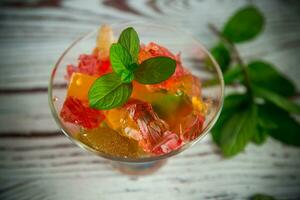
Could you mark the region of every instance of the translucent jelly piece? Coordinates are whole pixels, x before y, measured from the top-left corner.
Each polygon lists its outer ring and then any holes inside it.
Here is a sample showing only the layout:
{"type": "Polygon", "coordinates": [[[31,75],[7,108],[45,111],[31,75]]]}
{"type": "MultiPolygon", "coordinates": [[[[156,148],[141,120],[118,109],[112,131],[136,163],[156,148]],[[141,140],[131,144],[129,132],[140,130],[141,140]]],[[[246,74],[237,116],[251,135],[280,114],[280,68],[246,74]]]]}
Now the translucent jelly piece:
{"type": "Polygon", "coordinates": [[[90,88],[93,83],[97,78],[98,77],[86,75],[81,73],[73,73],[69,84],[68,91],[67,95],[78,99],[82,101],[88,101],[88,92],[90,88]]]}
{"type": "Polygon", "coordinates": [[[102,128],[93,129],[85,131],[79,136],[79,140],[96,150],[104,153],[120,157],[127,157],[134,158],[138,157],[140,151],[137,142],[128,138],[124,137],[120,135],[115,131],[107,127],[100,127],[102,128]]]}
{"type": "Polygon", "coordinates": [[[180,91],[188,95],[189,96],[193,96],[200,97],[201,95],[201,85],[200,80],[196,77],[189,73],[176,78],[167,82],[166,83],[166,87],[167,87],[169,91],[175,92],[179,92],[180,91]]]}
{"type": "Polygon", "coordinates": [[[193,96],[192,99],[192,103],[195,110],[196,111],[202,115],[204,116],[207,115],[209,108],[210,103],[209,101],[205,102],[199,97],[195,96],[193,96]]]}
{"type": "Polygon", "coordinates": [[[179,147],[182,143],[180,139],[175,137],[174,133],[168,131],[168,125],[162,120],[161,120],[153,110],[152,106],[149,103],[136,100],[133,100],[125,105],[126,110],[127,110],[131,118],[137,125],[142,138],[139,143],[143,148],[147,152],[151,152],[155,154],[167,153],[179,147]],[[169,143],[170,139],[167,138],[172,138],[172,140],[176,140],[177,145],[173,145],[174,141],[169,143]],[[161,152],[156,149],[162,146],[165,148],[161,148],[161,152]]]}
{"type": "Polygon", "coordinates": [[[80,72],[85,73],[89,75],[101,75],[108,71],[110,64],[109,60],[100,60],[96,55],[92,55],[82,54],[81,56],[80,54],[79,61],[80,61],[78,67],[80,70],[80,72]]]}
{"type": "Polygon", "coordinates": [[[93,54],[83,54],[79,56],[79,61],[78,66],[72,65],[68,65],[67,68],[67,77],[65,78],[69,79],[74,72],[79,72],[87,75],[94,76],[100,76],[109,72],[111,72],[111,65],[109,60],[101,60],[97,55],[93,54]]]}
{"type": "Polygon", "coordinates": [[[159,155],[161,154],[168,153],[179,148],[182,144],[182,142],[179,138],[178,135],[169,131],[166,131],[163,135],[162,140],[153,148],[152,153],[159,155]]]}
{"type": "Polygon", "coordinates": [[[150,153],[157,154],[167,153],[171,151],[180,147],[182,143],[180,138],[174,133],[168,131],[168,125],[162,120],[161,120],[153,110],[151,104],[137,100],[130,100],[126,105],[119,109],[115,109],[107,111],[106,115],[107,121],[109,126],[120,133],[122,135],[127,137],[138,141],[143,150],[150,153]]]}
{"type": "Polygon", "coordinates": [[[113,33],[112,28],[108,25],[102,25],[99,30],[97,40],[97,45],[95,50],[98,54],[98,57],[102,60],[108,60],[109,56],[109,52],[111,44],[114,42],[113,33]]]}
{"type": "Polygon", "coordinates": [[[195,139],[200,135],[203,127],[203,124],[205,120],[205,118],[201,115],[193,113],[185,117],[179,119],[175,125],[175,127],[172,127],[172,130],[177,133],[179,133],[182,140],[187,142],[195,139]]]}
{"type": "Polygon", "coordinates": [[[130,117],[127,110],[123,108],[115,108],[117,109],[112,109],[108,111],[107,110],[105,114],[106,116],[106,121],[109,126],[113,129],[118,131],[120,134],[124,136],[138,141],[142,139],[142,137],[139,131],[138,132],[138,127],[137,125],[130,117]]]}
{"type": "Polygon", "coordinates": [[[184,93],[183,92],[179,93],[172,93],[168,91],[161,90],[157,90],[153,92],[149,91],[147,87],[147,86],[139,84],[134,82],[133,85],[133,89],[132,96],[130,97],[144,101],[149,102],[152,106],[155,111],[159,116],[165,120],[171,116],[174,116],[175,112],[178,118],[178,116],[184,116],[192,112],[193,110],[193,105],[191,101],[188,96],[184,93]]]}
{"type": "Polygon", "coordinates": [[[70,97],[67,97],[65,101],[62,109],[60,113],[61,118],[65,121],[77,124],[85,128],[89,129],[98,127],[100,124],[104,119],[105,118],[102,112],[98,110],[92,109],[88,107],[88,103],[69,96],[70,97]]]}

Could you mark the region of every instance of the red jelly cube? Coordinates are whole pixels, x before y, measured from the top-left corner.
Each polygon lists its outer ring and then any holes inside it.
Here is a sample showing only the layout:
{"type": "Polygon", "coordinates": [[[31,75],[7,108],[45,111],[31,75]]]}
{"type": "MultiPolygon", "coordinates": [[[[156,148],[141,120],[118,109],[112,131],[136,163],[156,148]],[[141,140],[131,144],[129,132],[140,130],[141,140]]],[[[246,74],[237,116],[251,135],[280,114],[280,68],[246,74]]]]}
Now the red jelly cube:
{"type": "Polygon", "coordinates": [[[128,112],[130,117],[136,124],[139,130],[138,130],[141,135],[141,141],[140,139],[139,144],[146,152],[150,152],[154,154],[159,155],[170,152],[178,148],[182,145],[182,142],[178,135],[168,130],[168,124],[161,120],[153,110],[151,104],[137,100],[132,100],[126,104],[125,107],[128,112]]]}
{"type": "Polygon", "coordinates": [[[84,102],[72,97],[67,97],[67,98],[64,103],[63,107],[60,114],[61,117],[64,121],[74,123],[88,129],[97,128],[104,119],[105,117],[101,111],[89,108],[87,103],[84,102]]]}
{"type": "Polygon", "coordinates": [[[191,114],[181,119],[178,123],[175,132],[179,133],[183,141],[187,142],[191,141],[195,139],[201,134],[203,126],[205,119],[202,115],[198,114],[191,114]]]}
{"type": "Polygon", "coordinates": [[[78,66],[70,65],[67,66],[67,77],[65,78],[69,79],[74,72],[79,72],[87,75],[94,76],[100,76],[106,73],[111,72],[111,65],[109,60],[102,60],[95,54],[83,54],[81,55],[80,55],[78,60],[79,60],[78,66]]]}
{"type": "Polygon", "coordinates": [[[183,145],[182,141],[178,136],[177,134],[173,133],[170,131],[166,131],[161,138],[160,142],[152,149],[152,153],[158,155],[165,154],[177,149],[183,145]]]}

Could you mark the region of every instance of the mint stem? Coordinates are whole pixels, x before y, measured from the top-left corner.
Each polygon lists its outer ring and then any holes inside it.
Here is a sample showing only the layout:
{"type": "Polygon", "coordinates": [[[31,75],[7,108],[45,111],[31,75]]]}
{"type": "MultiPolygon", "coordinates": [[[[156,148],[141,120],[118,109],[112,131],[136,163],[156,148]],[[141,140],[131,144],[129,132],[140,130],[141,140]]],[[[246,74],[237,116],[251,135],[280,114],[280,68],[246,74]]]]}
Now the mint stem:
{"type": "Polygon", "coordinates": [[[247,89],[247,90],[250,94],[250,95],[252,94],[252,90],[250,82],[249,74],[247,68],[240,55],[235,45],[229,40],[212,24],[208,24],[209,29],[216,35],[220,38],[223,43],[228,47],[233,55],[232,56],[237,62],[238,64],[241,68],[243,72],[245,80],[245,85],[247,89]]]}

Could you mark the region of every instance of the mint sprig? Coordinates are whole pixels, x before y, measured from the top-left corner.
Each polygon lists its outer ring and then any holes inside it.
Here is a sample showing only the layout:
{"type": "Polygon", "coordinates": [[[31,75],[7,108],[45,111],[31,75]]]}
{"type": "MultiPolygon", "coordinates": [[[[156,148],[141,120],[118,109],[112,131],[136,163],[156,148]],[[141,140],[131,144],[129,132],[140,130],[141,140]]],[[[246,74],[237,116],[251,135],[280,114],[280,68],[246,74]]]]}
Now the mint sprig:
{"type": "Polygon", "coordinates": [[[97,79],[93,84],[93,85],[89,91],[88,95],[90,106],[93,108],[103,110],[107,110],[123,105],[127,100],[130,96],[132,92],[132,83],[123,83],[120,78],[116,73],[111,73],[104,75],[100,78],[97,79]]]}
{"type": "Polygon", "coordinates": [[[176,66],[176,61],[168,57],[161,56],[152,58],[145,60],[140,64],[138,62],[138,56],[140,45],[138,34],[132,27],[124,29],[120,35],[118,42],[111,45],[110,52],[110,61],[114,72],[109,74],[103,75],[94,82],[89,91],[89,95],[88,95],[90,107],[101,110],[108,110],[122,105],[127,102],[132,92],[132,81],[135,80],[143,84],[156,84],[166,80],[174,73],[176,66]]]}
{"type": "MultiPolygon", "coordinates": [[[[239,10],[232,16],[228,20],[222,30],[218,30],[215,26],[209,24],[209,27],[218,37],[220,41],[217,44],[211,51],[223,71],[225,84],[229,86],[233,84],[244,87],[244,92],[236,93],[230,95],[225,98],[223,109],[218,121],[212,130],[213,139],[220,148],[225,157],[233,156],[244,150],[248,143],[262,144],[270,136],[286,144],[292,145],[300,147],[300,135],[298,134],[300,127],[299,120],[294,116],[300,114],[300,105],[291,100],[296,93],[296,87],[288,78],[283,75],[270,63],[260,60],[251,61],[247,63],[242,59],[236,46],[239,43],[248,41],[258,36],[263,29],[265,20],[263,14],[255,7],[249,6],[239,10]]],[[[206,86],[217,84],[218,80],[212,79],[202,84],[206,86]]]]}

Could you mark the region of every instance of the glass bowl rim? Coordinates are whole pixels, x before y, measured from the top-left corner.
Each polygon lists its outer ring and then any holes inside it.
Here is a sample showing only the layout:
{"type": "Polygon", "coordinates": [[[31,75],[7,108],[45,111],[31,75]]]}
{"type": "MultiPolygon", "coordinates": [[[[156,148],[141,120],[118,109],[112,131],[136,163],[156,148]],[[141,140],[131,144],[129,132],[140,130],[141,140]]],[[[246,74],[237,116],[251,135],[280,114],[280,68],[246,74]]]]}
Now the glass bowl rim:
{"type": "MultiPolygon", "coordinates": [[[[146,157],[136,158],[120,157],[107,154],[103,152],[97,151],[82,142],[79,141],[69,134],[68,133],[68,128],[62,123],[58,113],[54,105],[53,100],[53,84],[56,72],[61,62],[71,49],[81,42],[98,32],[98,28],[84,34],[71,43],[71,45],[62,53],[51,72],[49,81],[48,90],[48,100],[51,111],[56,123],[59,127],[62,132],[74,143],[88,152],[92,152],[99,156],[103,157],[110,160],[122,162],[135,163],[152,162],[168,158],[178,154],[182,152],[195,144],[208,134],[211,129],[216,122],[221,112],[223,106],[225,89],[223,75],[221,70],[218,64],[214,58],[211,54],[205,47],[202,43],[195,39],[193,35],[181,29],[170,27],[172,26],[163,26],[152,24],[147,23],[147,26],[155,26],[158,28],[168,29],[174,31],[187,35],[192,40],[199,45],[212,62],[217,73],[221,88],[220,101],[216,112],[205,128],[202,130],[200,135],[195,139],[185,144],[179,148],[163,155],[146,157]]],[[[124,22],[126,23],[121,23],[111,24],[111,26],[123,26],[127,25],[132,26],[132,24],[138,25],[141,23],[145,26],[145,22],[124,22]]]]}

